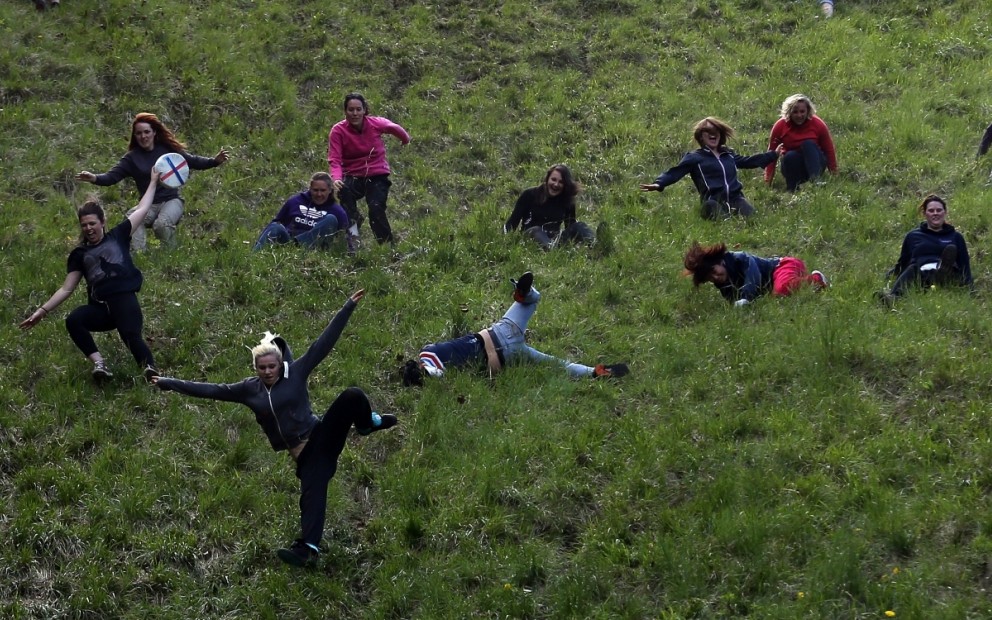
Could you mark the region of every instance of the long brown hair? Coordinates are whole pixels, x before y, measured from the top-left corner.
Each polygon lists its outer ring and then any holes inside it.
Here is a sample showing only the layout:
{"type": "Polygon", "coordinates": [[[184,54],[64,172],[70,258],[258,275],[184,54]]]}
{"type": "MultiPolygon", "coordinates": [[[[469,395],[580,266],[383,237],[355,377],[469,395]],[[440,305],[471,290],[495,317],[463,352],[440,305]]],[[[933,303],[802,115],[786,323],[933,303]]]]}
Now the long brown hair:
{"type": "Polygon", "coordinates": [[[727,253],[727,248],[725,244],[721,243],[708,246],[702,246],[695,240],[687,252],[684,259],[685,275],[691,275],[695,287],[707,282],[714,267],[721,264],[727,253]]]}
{"type": "Polygon", "coordinates": [[[170,147],[173,151],[178,152],[185,151],[187,147],[183,143],[179,142],[172,132],[165,124],[161,122],[155,114],[143,112],[137,114],[132,123],[129,145],[128,150],[134,150],[140,148],[134,134],[137,123],[145,123],[151,126],[155,134],[155,144],[164,144],[170,147]]]}
{"type": "Polygon", "coordinates": [[[565,199],[570,205],[574,206],[575,198],[581,190],[581,186],[575,181],[569,168],[564,164],[555,164],[548,169],[540,186],[539,204],[543,204],[548,201],[547,183],[550,176],[554,171],[558,171],[562,178],[563,184],[563,189],[559,196],[565,199]]]}

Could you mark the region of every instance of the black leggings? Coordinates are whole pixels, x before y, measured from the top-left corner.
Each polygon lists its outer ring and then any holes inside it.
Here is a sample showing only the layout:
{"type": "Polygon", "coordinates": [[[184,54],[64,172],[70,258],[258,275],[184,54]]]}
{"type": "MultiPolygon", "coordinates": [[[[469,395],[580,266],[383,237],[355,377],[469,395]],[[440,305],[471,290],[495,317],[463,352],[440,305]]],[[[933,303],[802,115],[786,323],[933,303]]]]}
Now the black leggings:
{"type": "Polygon", "coordinates": [[[143,316],[135,292],[126,292],[112,296],[104,303],[90,301],[87,305],[78,307],[67,316],[65,323],[70,337],[86,357],[98,352],[98,348],[92,336],[92,332],[103,332],[117,329],[122,340],[140,366],[155,365],[152,353],[142,337],[143,316]]]}
{"type": "Polygon", "coordinates": [[[344,447],[349,431],[353,424],[366,428],[371,428],[371,404],[363,391],[356,387],[350,387],[340,394],[310,433],[309,440],[298,458],[296,474],[301,484],[301,493],[299,502],[301,526],[301,541],[318,546],[323,534],[327,500],[327,488],[330,480],[336,472],[338,459],[344,447]]]}

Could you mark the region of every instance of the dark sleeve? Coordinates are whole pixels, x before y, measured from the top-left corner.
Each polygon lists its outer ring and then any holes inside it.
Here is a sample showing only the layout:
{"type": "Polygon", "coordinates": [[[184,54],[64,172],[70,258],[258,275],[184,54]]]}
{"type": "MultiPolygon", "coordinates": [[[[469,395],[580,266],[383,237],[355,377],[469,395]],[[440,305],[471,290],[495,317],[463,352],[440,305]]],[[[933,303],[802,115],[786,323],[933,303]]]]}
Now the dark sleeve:
{"type": "Polygon", "coordinates": [[[185,151],[181,153],[188,163],[190,168],[196,170],[203,170],[212,168],[221,165],[212,157],[203,157],[185,151]]]}
{"type": "Polygon", "coordinates": [[[78,247],[71,251],[67,259],[67,274],[77,271],[85,274],[83,260],[83,249],[78,247]]]}
{"type": "Polygon", "coordinates": [[[755,258],[745,252],[741,254],[746,258],[747,264],[745,279],[745,283],[741,291],[741,297],[749,301],[753,301],[758,295],[761,289],[761,271],[755,258]]]}
{"type": "Polygon", "coordinates": [[[741,156],[735,154],[734,159],[738,169],[764,168],[777,160],[778,156],[774,150],[750,156],[741,156]]]}
{"type": "Polygon", "coordinates": [[[575,197],[572,197],[569,202],[565,210],[564,225],[566,227],[571,225],[575,223],[577,218],[576,215],[576,210],[575,197]]]}
{"type": "Polygon", "coordinates": [[[693,153],[687,153],[677,165],[669,169],[657,177],[654,182],[659,186],[659,191],[664,188],[680,180],[686,175],[690,173],[694,165],[693,153]]]}
{"type": "Polygon", "coordinates": [[[349,298],[344,306],[336,314],[320,336],[313,342],[305,353],[291,364],[291,371],[299,372],[306,376],[327,356],[336,343],[355,308],[357,304],[349,298]]]}
{"type": "Polygon", "coordinates": [[[338,222],[338,230],[345,230],[350,226],[350,222],[346,212],[340,204],[334,203],[328,208],[328,212],[336,218],[338,222]]]}
{"type": "Polygon", "coordinates": [[[980,142],[977,153],[977,156],[980,157],[986,153],[992,145],[992,123],[986,129],[980,142]]]}
{"type": "Polygon", "coordinates": [[[532,190],[526,190],[519,195],[514,208],[509,218],[504,225],[504,232],[508,232],[515,229],[524,221],[528,220],[532,211],[533,205],[533,201],[531,197],[532,190]]]}
{"type": "Polygon", "coordinates": [[[189,396],[227,402],[244,403],[248,390],[248,380],[230,384],[220,384],[185,381],[173,378],[161,377],[157,381],[156,386],[165,391],[175,391],[189,396]]]}
{"type": "Polygon", "coordinates": [[[912,240],[913,234],[916,231],[910,231],[904,238],[899,258],[890,273],[891,273],[897,276],[911,264],[912,260],[912,252],[914,244],[912,240]]]}
{"type": "Polygon", "coordinates": [[[955,243],[958,251],[957,260],[961,270],[962,283],[971,286],[973,283],[973,278],[970,266],[970,259],[965,241],[962,235],[959,232],[956,236],[955,243]]]}
{"type": "Polygon", "coordinates": [[[275,216],[272,221],[280,223],[284,225],[291,223],[288,215],[291,208],[294,198],[291,198],[285,202],[275,216]]]}
{"type": "Polygon", "coordinates": [[[129,154],[125,154],[112,169],[104,173],[96,175],[94,184],[98,186],[110,186],[115,184],[126,178],[134,178],[133,163],[128,155],[129,154]]]}

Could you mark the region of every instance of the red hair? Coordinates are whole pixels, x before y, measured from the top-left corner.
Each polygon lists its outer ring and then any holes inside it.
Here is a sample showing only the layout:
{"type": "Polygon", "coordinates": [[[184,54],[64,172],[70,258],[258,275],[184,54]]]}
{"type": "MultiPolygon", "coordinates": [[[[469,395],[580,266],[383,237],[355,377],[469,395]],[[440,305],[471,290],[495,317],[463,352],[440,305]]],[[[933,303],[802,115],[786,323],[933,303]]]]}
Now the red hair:
{"type": "Polygon", "coordinates": [[[707,282],[714,267],[722,263],[727,251],[726,245],[722,243],[703,247],[695,240],[687,252],[684,259],[685,275],[691,275],[695,287],[707,282]]]}
{"type": "Polygon", "coordinates": [[[174,152],[181,152],[186,150],[186,146],[177,140],[171,130],[162,123],[155,114],[142,112],[137,114],[133,120],[128,150],[134,150],[140,148],[134,135],[136,125],[139,123],[145,123],[151,126],[155,134],[155,144],[164,144],[170,147],[174,152]]]}

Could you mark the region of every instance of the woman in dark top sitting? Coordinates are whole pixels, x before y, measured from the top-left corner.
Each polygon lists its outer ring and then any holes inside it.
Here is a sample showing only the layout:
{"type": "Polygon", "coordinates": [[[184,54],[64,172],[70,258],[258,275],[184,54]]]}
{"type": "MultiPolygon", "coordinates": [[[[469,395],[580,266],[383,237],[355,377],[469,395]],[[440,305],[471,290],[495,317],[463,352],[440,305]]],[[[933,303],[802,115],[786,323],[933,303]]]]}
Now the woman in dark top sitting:
{"type": "Polygon", "coordinates": [[[971,286],[973,282],[968,251],[964,238],[952,225],[946,222],[947,210],[946,202],[940,196],[928,195],[923,200],[919,209],[925,220],[905,236],[899,259],[888,275],[899,275],[891,289],[877,294],[882,301],[889,303],[906,292],[909,287],[915,285],[929,286],[953,284],[971,286]]]}
{"type": "Polygon", "coordinates": [[[549,250],[563,242],[593,242],[595,235],[589,226],[582,222],[576,220],[576,197],[580,190],[579,184],[574,181],[571,172],[565,164],[556,164],[549,168],[542,183],[538,186],[525,190],[519,197],[512,213],[504,225],[504,233],[520,227],[526,235],[537,241],[544,250],[549,250]]]}

